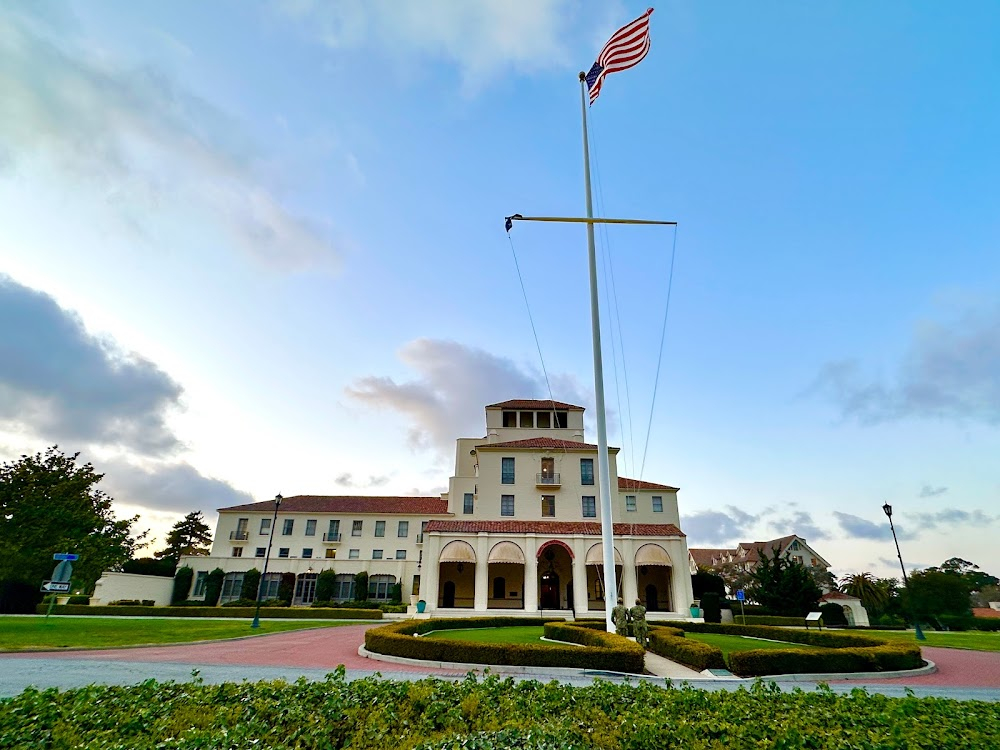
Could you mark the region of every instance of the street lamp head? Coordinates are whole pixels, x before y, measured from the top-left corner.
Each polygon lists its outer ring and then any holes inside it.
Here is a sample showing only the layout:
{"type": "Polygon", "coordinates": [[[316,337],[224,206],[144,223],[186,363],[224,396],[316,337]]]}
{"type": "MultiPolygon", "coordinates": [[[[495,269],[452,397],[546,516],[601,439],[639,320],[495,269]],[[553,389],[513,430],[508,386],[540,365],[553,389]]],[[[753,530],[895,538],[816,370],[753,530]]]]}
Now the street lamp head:
{"type": "Polygon", "coordinates": [[[283,498],[281,494],[280,493],[276,495],[275,499],[275,503],[276,507],[280,505],[283,500],[283,498]]]}
{"type": "Polygon", "coordinates": [[[892,506],[887,502],[882,506],[883,512],[884,510],[885,515],[891,519],[892,515],[892,506]]]}

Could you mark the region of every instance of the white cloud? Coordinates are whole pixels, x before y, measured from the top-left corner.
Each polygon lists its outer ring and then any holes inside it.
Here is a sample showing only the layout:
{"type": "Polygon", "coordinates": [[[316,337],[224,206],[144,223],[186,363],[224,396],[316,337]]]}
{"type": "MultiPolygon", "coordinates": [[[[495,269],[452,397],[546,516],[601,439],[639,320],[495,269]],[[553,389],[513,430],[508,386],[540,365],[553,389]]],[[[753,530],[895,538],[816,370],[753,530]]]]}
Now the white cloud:
{"type": "Polygon", "coordinates": [[[704,545],[709,545],[714,547],[725,546],[734,546],[751,535],[751,530],[760,519],[760,515],[753,515],[729,505],[726,511],[702,511],[682,516],[681,521],[682,529],[688,537],[689,546],[698,547],[704,545]]]}

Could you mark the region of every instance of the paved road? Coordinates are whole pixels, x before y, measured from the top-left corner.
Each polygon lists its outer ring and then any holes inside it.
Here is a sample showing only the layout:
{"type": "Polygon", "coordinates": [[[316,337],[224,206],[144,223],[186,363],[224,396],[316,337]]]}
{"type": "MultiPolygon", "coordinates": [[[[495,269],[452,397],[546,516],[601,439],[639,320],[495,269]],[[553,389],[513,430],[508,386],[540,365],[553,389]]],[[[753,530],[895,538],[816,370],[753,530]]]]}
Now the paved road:
{"type": "MultiPolygon", "coordinates": [[[[464,672],[426,667],[375,662],[358,656],[357,651],[370,624],[280,633],[233,641],[122,649],[0,654],[0,696],[15,695],[29,686],[70,688],[91,684],[133,684],[150,678],[179,681],[191,680],[194,669],[205,682],[277,679],[320,679],[343,663],[349,679],[365,678],[376,672],[393,679],[418,679],[425,676],[462,677],[464,672]]],[[[1000,701],[1000,653],[962,651],[953,649],[926,648],[927,657],[939,664],[938,674],[885,680],[841,681],[830,685],[837,692],[846,692],[862,685],[871,692],[900,696],[908,689],[919,695],[1000,701]]],[[[733,690],[749,682],[740,680],[721,681],[695,680],[690,683],[704,689],[733,690]]],[[[592,676],[567,677],[553,674],[536,676],[524,679],[554,679],[576,685],[591,684],[592,676]]],[[[814,689],[811,683],[778,683],[785,689],[814,689]]]]}

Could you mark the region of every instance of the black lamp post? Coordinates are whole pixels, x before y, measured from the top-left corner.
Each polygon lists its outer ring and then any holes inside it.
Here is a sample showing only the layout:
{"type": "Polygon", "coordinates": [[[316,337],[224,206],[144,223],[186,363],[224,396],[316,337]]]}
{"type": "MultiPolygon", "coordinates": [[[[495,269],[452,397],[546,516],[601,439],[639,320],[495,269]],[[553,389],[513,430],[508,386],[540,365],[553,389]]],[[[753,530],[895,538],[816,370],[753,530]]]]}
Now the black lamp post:
{"type": "Polygon", "coordinates": [[[255,614],[251,626],[252,630],[260,627],[259,614],[261,603],[261,598],[263,591],[267,573],[269,559],[273,538],[276,532],[276,521],[279,508],[283,498],[279,492],[274,499],[274,512],[268,542],[263,571],[258,585],[255,614]]]}
{"type": "MultiPolygon", "coordinates": [[[[897,556],[899,559],[903,576],[904,586],[908,590],[908,579],[902,559],[898,542],[892,521],[892,506],[887,502],[881,507],[889,520],[890,526],[897,551],[897,556]]],[[[927,639],[921,629],[918,619],[915,605],[911,591],[910,596],[911,613],[914,621],[916,640],[922,641],[927,639]]]]}

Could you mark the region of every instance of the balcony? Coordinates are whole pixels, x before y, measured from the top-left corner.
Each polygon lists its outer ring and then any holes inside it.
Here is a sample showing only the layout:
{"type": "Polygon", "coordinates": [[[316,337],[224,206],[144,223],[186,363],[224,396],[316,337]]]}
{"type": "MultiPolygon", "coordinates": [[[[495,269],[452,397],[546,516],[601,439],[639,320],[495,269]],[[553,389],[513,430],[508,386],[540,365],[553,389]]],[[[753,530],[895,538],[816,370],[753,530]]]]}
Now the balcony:
{"type": "Polygon", "coordinates": [[[561,486],[560,473],[538,473],[536,476],[536,486],[543,487],[557,487],[561,486]]]}
{"type": "Polygon", "coordinates": [[[323,543],[337,543],[341,542],[341,533],[335,533],[333,534],[329,533],[323,533],[323,543]]]}
{"type": "Polygon", "coordinates": [[[248,540],[249,536],[249,531],[244,531],[238,530],[236,531],[232,531],[229,536],[230,540],[244,541],[248,540]]]}

